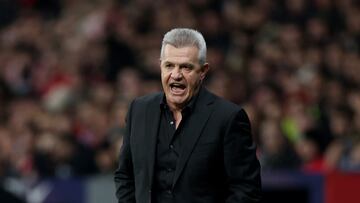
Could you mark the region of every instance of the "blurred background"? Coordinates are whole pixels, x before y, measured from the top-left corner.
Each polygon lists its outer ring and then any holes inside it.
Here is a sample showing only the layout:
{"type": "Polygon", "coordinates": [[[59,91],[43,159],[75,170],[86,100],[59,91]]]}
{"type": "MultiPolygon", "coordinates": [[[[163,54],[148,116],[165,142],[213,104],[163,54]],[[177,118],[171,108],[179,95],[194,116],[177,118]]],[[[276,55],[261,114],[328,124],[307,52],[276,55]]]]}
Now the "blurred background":
{"type": "Polygon", "coordinates": [[[264,194],[264,202],[321,203],[360,202],[356,194],[360,181],[360,87],[360,2],[352,0],[149,0],[0,0],[0,202],[60,203],[115,202],[113,175],[122,141],[126,113],[129,102],[137,96],[161,90],[160,71],[158,62],[162,38],[165,32],[175,27],[188,27],[196,29],[203,33],[208,45],[208,59],[212,70],[206,81],[206,86],[215,93],[244,107],[248,113],[252,123],[253,136],[258,146],[258,154],[262,167],[264,194]]]}

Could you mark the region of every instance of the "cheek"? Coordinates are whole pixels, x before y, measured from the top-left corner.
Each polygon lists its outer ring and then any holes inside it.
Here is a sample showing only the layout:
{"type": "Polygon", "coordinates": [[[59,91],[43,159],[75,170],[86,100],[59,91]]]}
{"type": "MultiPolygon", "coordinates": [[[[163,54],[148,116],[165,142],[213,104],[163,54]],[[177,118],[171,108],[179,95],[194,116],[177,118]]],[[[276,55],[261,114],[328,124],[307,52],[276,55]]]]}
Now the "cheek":
{"type": "Polygon", "coordinates": [[[162,73],[161,74],[161,79],[163,83],[166,83],[170,77],[170,74],[162,73]]]}
{"type": "Polygon", "coordinates": [[[189,75],[186,79],[188,83],[191,87],[192,88],[193,88],[199,84],[200,80],[200,76],[198,75],[189,75]]]}

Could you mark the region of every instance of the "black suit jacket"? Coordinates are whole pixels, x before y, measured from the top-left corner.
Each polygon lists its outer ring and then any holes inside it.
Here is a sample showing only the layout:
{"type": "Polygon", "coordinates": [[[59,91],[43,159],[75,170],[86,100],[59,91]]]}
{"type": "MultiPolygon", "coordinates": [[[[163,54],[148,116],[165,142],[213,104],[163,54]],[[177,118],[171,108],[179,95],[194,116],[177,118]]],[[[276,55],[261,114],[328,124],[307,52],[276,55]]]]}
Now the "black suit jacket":
{"type": "MultiPolygon", "coordinates": [[[[195,106],[187,124],[184,128],[182,150],[177,165],[172,186],[173,202],[178,203],[236,203],[248,203],[259,202],[261,193],[260,166],[255,153],[256,147],[252,140],[249,120],[244,110],[236,105],[216,96],[209,92],[205,88],[201,88],[195,106]]],[[[163,93],[157,93],[136,99],[131,104],[128,112],[126,132],[119,160],[119,166],[115,173],[116,195],[120,203],[132,202],[145,203],[151,202],[151,194],[154,172],[154,168],[156,153],[156,144],[160,115],[160,102],[163,93]]]]}

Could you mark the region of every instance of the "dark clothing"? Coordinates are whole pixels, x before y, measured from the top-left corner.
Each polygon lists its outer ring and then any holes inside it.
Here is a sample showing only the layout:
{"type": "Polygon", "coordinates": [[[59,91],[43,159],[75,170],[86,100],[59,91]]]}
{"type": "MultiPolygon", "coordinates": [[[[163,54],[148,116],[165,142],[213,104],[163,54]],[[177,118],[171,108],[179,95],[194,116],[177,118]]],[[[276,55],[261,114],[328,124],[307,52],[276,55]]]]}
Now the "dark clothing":
{"type": "Polygon", "coordinates": [[[182,132],[183,126],[187,119],[190,114],[195,102],[196,98],[190,101],[188,105],[183,109],[182,114],[182,120],[176,129],[176,122],[173,117],[173,113],[172,112],[166,103],[165,95],[163,95],[162,103],[161,101],[160,105],[161,115],[160,119],[159,134],[157,140],[157,145],[155,165],[155,176],[153,188],[153,197],[158,203],[166,201],[166,199],[171,198],[172,194],[171,189],[177,162],[182,148],[181,140],[182,136],[182,132]]]}
{"type": "Polygon", "coordinates": [[[175,131],[174,136],[181,137],[181,146],[178,155],[168,159],[161,156],[161,152],[166,150],[166,144],[157,144],[160,136],[167,134],[160,129],[163,121],[161,108],[159,108],[163,93],[157,93],[139,98],[132,102],[127,117],[127,128],[119,160],[119,166],[115,173],[116,193],[119,202],[128,202],[149,203],[155,195],[154,201],[159,199],[158,191],[160,181],[164,179],[165,187],[169,195],[165,198],[160,198],[163,202],[184,203],[188,202],[209,203],[254,203],[260,201],[261,193],[260,166],[255,153],[256,148],[252,140],[249,120],[244,110],[238,106],[216,96],[202,88],[199,93],[190,114],[183,121],[179,128],[179,134],[175,131]],[[173,163],[176,158],[175,170],[171,176],[163,179],[159,176],[166,167],[166,163],[173,163]],[[172,186],[168,190],[169,180],[172,186]]]}

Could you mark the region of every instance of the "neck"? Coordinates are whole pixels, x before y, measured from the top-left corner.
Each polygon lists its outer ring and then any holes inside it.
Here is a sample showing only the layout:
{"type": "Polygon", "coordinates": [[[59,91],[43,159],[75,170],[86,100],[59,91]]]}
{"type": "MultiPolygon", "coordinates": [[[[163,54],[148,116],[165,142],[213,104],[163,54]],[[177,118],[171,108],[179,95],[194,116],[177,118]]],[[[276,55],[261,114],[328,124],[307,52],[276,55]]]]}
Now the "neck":
{"type": "Polygon", "coordinates": [[[172,111],[174,120],[175,120],[176,128],[176,130],[179,125],[182,119],[182,115],[181,110],[179,111],[172,111]]]}
{"type": "Polygon", "coordinates": [[[188,102],[184,103],[186,104],[180,105],[176,105],[172,104],[172,105],[168,103],[169,107],[172,112],[177,112],[181,113],[181,112],[188,102]]]}

